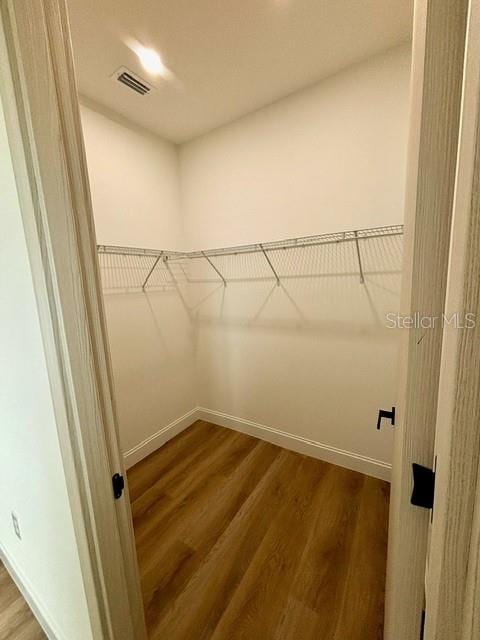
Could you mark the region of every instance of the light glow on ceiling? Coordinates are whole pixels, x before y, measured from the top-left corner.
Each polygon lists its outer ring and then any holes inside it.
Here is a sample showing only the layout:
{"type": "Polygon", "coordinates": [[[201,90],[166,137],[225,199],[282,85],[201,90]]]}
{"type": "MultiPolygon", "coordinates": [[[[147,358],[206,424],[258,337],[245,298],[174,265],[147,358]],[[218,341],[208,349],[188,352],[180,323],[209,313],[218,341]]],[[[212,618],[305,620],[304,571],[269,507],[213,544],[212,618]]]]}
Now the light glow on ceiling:
{"type": "Polygon", "coordinates": [[[165,67],[158,53],[152,49],[142,47],[136,52],[145,70],[153,75],[161,75],[165,71],[165,67]]]}
{"type": "Polygon", "coordinates": [[[138,57],[144,69],[152,76],[160,76],[164,78],[168,78],[172,75],[169,69],[167,68],[158,52],[151,48],[146,47],[137,41],[135,40],[129,40],[126,44],[138,57]]]}

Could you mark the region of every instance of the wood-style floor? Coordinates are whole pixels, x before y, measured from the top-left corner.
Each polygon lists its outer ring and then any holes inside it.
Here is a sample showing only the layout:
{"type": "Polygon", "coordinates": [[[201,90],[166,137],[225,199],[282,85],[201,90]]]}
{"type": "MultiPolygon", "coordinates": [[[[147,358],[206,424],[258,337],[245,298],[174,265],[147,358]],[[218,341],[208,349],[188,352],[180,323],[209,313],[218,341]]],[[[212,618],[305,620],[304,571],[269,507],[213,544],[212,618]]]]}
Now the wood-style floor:
{"type": "Polygon", "coordinates": [[[0,640],[45,640],[46,636],[42,630],[22,596],[11,578],[2,563],[0,561],[0,640]]]}
{"type": "Polygon", "coordinates": [[[286,450],[248,436],[204,422],[198,422],[128,471],[136,540],[148,630],[151,640],[380,640],[383,636],[383,618],[389,488],[387,483],[286,450]]]}

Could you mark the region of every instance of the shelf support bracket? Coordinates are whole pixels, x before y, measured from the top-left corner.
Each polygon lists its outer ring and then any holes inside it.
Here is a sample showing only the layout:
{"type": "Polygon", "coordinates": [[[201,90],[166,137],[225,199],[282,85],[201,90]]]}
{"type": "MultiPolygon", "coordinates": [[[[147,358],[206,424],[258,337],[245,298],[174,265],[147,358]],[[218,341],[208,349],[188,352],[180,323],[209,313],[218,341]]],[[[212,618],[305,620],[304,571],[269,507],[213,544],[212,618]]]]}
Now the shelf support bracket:
{"type": "Polygon", "coordinates": [[[358,237],[358,232],[354,230],[356,249],[357,254],[359,269],[360,279],[360,283],[364,285],[364,276],[361,257],[359,242],[358,237]]]}
{"type": "Polygon", "coordinates": [[[187,313],[192,318],[191,310],[189,307],[176,278],[169,264],[168,255],[163,257],[163,262],[173,284],[187,313]]]}
{"type": "Polygon", "coordinates": [[[280,286],[280,279],[270,259],[267,254],[267,253],[262,244],[258,244],[265,258],[273,273],[276,280],[277,286],[280,286]]]}
{"type": "Polygon", "coordinates": [[[201,252],[203,256],[214,270],[221,279],[223,282],[223,284],[226,288],[227,283],[226,280],[211,260],[206,254],[205,251],[201,252]]]}
{"type": "Polygon", "coordinates": [[[155,261],[146,278],[144,282],[143,281],[142,290],[144,291],[147,284],[149,280],[159,261],[163,254],[163,250],[158,256],[155,261]]]}

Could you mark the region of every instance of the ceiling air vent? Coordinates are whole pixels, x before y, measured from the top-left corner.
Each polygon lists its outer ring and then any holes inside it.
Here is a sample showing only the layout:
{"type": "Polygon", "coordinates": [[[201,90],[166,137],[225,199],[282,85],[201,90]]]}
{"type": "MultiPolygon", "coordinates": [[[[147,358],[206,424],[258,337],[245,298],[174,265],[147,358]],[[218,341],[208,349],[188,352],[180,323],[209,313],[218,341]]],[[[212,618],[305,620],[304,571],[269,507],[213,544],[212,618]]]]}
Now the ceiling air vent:
{"type": "Polygon", "coordinates": [[[114,72],[112,77],[117,81],[123,84],[134,91],[142,95],[146,95],[152,90],[153,86],[149,84],[144,80],[125,67],[123,67],[114,72]]]}

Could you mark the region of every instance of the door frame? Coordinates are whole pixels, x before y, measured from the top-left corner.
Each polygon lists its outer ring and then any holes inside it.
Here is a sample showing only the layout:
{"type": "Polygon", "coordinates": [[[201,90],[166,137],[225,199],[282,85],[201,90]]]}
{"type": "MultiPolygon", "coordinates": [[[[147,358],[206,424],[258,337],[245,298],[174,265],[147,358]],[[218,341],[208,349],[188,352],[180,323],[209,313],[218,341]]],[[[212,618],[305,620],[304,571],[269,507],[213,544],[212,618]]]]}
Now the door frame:
{"type": "Polygon", "coordinates": [[[114,500],[111,476],[116,472],[125,474],[123,458],[120,452],[111,367],[97,261],[93,218],[65,0],[0,0],[0,76],[1,94],[38,310],[61,451],[94,640],[147,640],[127,486],[122,499],[114,500]]]}
{"type": "MultiPolygon", "coordinates": [[[[442,3],[437,0],[416,0],[415,7],[412,58],[410,127],[408,146],[404,233],[404,267],[402,276],[401,315],[412,316],[416,314],[441,318],[445,309],[452,216],[457,165],[457,153],[461,111],[465,40],[469,0],[442,3]]],[[[392,475],[385,614],[385,640],[418,640],[421,636],[425,594],[425,576],[431,511],[410,505],[413,484],[412,463],[417,463],[433,469],[443,331],[440,321],[432,329],[425,329],[420,326],[401,331],[400,368],[392,475]]]]}
{"type": "Polygon", "coordinates": [[[435,498],[426,581],[426,615],[425,640],[478,640],[480,636],[480,265],[480,0],[470,0],[467,34],[461,123],[446,306],[447,318],[458,312],[463,323],[468,312],[477,315],[475,328],[456,329],[450,324],[444,328],[440,379],[435,454],[437,460],[435,498]]]}

